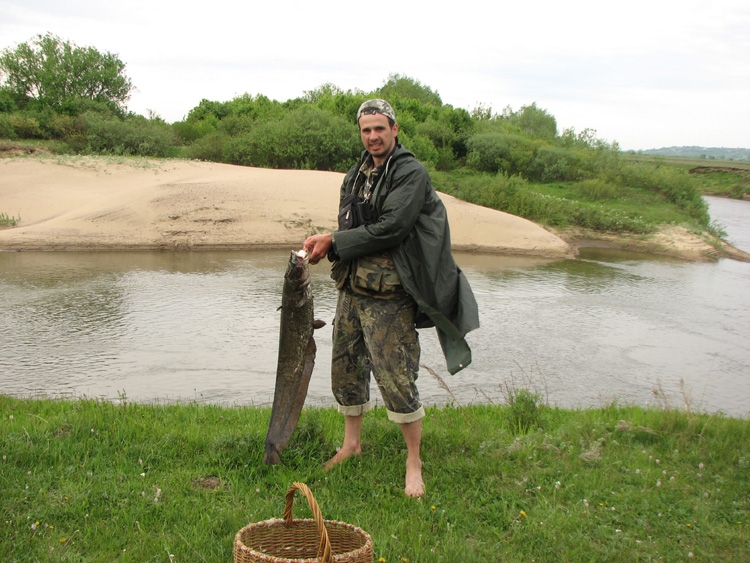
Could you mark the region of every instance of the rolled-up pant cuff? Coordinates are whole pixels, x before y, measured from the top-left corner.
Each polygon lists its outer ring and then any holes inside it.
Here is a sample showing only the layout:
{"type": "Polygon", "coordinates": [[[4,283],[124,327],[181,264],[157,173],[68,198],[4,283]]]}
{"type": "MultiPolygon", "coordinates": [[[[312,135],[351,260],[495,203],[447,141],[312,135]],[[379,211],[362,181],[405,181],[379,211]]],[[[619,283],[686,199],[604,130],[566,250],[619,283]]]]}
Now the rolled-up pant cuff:
{"type": "Polygon", "coordinates": [[[421,419],[425,416],[425,411],[423,405],[419,409],[411,413],[397,413],[387,410],[387,415],[390,421],[400,424],[405,424],[417,421],[421,419]]]}
{"type": "Polygon", "coordinates": [[[338,411],[342,414],[346,416],[361,416],[368,412],[372,409],[372,401],[368,401],[367,403],[359,405],[347,406],[338,404],[338,411]]]}

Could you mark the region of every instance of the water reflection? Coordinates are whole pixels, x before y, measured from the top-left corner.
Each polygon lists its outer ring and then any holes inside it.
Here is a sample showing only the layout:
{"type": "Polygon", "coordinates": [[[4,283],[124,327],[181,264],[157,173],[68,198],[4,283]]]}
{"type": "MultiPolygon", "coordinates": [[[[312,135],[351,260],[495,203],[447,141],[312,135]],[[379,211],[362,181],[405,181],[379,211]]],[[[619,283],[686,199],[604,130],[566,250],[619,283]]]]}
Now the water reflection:
{"type": "MultiPolygon", "coordinates": [[[[433,329],[422,331],[423,363],[441,375],[460,404],[504,400],[500,385],[509,381],[543,390],[551,403],[569,407],[599,405],[611,400],[642,404],[691,402],[692,408],[745,416],[750,402],[750,295],[750,265],[726,259],[714,264],[697,264],[602,249],[586,249],[578,260],[553,260],[513,256],[458,254],[457,259],[471,281],[480,305],[482,328],[469,335],[475,362],[456,376],[448,376],[433,329]],[[667,395],[656,397],[652,391],[659,385],[667,395]]],[[[0,390],[13,395],[73,395],[151,401],[193,400],[221,404],[269,404],[272,398],[278,349],[278,306],[288,251],[243,252],[0,253],[0,390]]],[[[329,325],[315,333],[319,351],[308,400],[311,405],[329,405],[330,327],[336,296],[325,264],[312,268],[316,315],[329,325]]],[[[452,397],[424,370],[419,385],[427,404],[446,404],[452,397]]]]}

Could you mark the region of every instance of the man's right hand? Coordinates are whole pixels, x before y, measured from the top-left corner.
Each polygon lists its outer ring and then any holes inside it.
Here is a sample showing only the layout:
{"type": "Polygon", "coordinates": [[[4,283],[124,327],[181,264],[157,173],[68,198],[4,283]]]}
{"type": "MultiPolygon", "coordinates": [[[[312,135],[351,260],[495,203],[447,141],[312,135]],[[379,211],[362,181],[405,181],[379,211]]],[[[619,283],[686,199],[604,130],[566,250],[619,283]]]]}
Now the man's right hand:
{"type": "Polygon", "coordinates": [[[303,244],[303,249],[308,252],[310,264],[316,264],[327,255],[332,245],[332,234],[328,233],[329,234],[318,234],[308,237],[303,244]]]}

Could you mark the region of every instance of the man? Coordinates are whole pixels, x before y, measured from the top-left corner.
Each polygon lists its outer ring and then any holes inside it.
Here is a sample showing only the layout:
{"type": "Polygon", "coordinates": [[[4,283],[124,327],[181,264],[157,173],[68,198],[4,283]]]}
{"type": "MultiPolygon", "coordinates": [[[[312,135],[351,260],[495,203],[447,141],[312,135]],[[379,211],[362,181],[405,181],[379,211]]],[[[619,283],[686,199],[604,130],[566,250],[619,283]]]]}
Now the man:
{"type": "Polygon", "coordinates": [[[351,456],[361,455],[361,431],[363,415],[371,408],[369,390],[371,373],[376,379],[390,420],[400,425],[407,449],[405,493],[414,498],[425,493],[420,452],[423,409],[416,384],[420,352],[417,328],[436,326],[450,372],[455,373],[470,363],[472,354],[463,336],[479,326],[477,305],[467,280],[453,259],[445,207],[432,186],[427,171],[398,141],[398,126],[393,108],[383,99],[365,101],[359,108],[357,119],[364,148],[360,162],[350,169],[342,184],[338,232],[308,236],[303,245],[313,265],[327,255],[333,262],[332,275],[340,292],[333,325],[332,388],[341,413],[345,415],[345,433],[342,447],[325,465],[330,468],[351,456]],[[351,216],[358,216],[360,224],[351,222],[351,216]],[[352,205],[352,196],[360,196],[352,205]]]}

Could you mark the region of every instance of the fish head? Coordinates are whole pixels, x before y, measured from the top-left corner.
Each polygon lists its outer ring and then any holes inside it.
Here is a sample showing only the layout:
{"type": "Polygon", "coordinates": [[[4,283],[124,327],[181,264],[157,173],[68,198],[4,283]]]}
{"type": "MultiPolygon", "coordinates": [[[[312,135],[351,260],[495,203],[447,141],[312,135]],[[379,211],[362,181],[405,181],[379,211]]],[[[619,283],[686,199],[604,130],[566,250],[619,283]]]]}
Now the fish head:
{"type": "Polygon", "coordinates": [[[292,284],[294,291],[300,293],[299,298],[296,300],[301,303],[307,300],[309,296],[309,287],[310,283],[309,268],[309,256],[308,252],[304,250],[292,251],[285,276],[287,282],[292,284]]]}

